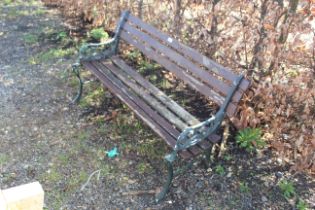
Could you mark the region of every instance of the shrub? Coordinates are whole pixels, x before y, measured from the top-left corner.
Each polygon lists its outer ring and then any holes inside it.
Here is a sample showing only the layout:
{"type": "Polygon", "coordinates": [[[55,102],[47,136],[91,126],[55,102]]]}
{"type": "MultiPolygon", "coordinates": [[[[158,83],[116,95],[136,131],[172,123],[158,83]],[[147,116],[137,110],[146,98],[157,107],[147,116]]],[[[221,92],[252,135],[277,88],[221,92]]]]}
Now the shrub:
{"type": "Polygon", "coordinates": [[[295,194],[295,189],[292,182],[290,182],[286,180],[283,180],[279,182],[279,186],[282,192],[284,197],[288,199],[294,196],[295,194]]]}
{"type": "Polygon", "coordinates": [[[299,199],[297,204],[296,207],[298,210],[307,210],[309,208],[306,202],[300,199],[299,199]]]}
{"type": "Polygon", "coordinates": [[[258,148],[263,148],[261,147],[265,146],[265,142],[261,139],[261,129],[257,128],[246,128],[240,131],[239,131],[236,138],[237,142],[241,148],[245,148],[246,151],[251,152],[255,151],[257,147],[258,148]]]}
{"type": "Polygon", "coordinates": [[[109,37],[108,33],[106,31],[105,32],[103,28],[95,28],[97,29],[92,29],[89,34],[90,36],[91,37],[96,40],[101,41],[108,39],[109,37]]]}

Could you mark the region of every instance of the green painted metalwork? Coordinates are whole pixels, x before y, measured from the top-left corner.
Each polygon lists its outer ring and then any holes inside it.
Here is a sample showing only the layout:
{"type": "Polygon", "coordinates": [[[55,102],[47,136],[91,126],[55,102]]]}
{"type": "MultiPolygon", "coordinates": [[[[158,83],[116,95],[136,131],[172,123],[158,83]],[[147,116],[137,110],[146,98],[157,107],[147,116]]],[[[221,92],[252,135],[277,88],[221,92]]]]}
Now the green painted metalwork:
{"type": "Polygon", "coordinates": [[[173,166],[172,162],[171,162],[167,160],[165,161],[167,166],[168,172],[168,176],[167,180],[164,185],[161,192],[157,195],[155,200],[157,203],[161,201],[165,196],[169,190],[170,187],[173,179],[174,174],[173,170],[173,166]]]}
{"type": "Polygon", "coordinates": [[[77,94],[71,102],[71,104],[77,103],[80,99],[82,95],[83,86],[83,82],[81,77],[80,74],[80,65],[79,65],[76,63],[72,65],[72,71],[78,79],[79,81],[79,89],[77,94]]]}
{"type": "Polygon", "coordinates": [[[120,33],[124,24],[126,21],[130,13],[129,11],[124,11],[121,16],[115,31],[115,33],[114,37],[110,39],[105,42],[99,43],[94,43],[84,44],[79,50],[79,55],[77,60],[75,64],[72,65],[72,71],[78,79],[79,81],[79,89],[77,94],[73,100],[72,99],[72,103],[78,103],[82,95],[83,86],[83,82],[81,76],[80,78],[80,74],[81,62],[88,61],[92,61],[96,60],[105,59],[117,54],[118,50],[119,43],[120,37],[120,33]]]}
{"type": "MultiPolygon", "coordinates": [[[[168,177],[166,182],[163,187],[162,191],[156,196],[156,201],[158,202],[162,200],[168,192],[172,182],[173,176],[174,178],[173,164],[177,157],[177,153],[182,150],[188,149],[188,148],[193,146],[206,139],[210,135],[215,133],[220,126],[224,118],[226,110],[233,96],[241,82],[244,76],[239,76],[233,83],[232,87],[223,104],[220,109],[215,116],[213,116],[207,120],[196,125],[187,128],[180,134],[178,138],[175,146],[173,152],[165,156],[165,160],[168,172],[168,177]]],[[[119,45],[120,35],[122,28],[128,17],[130,13],[129,11],[124,11],[121,16],[118,24],[116,28],[114,37],[106,42],[98,43],[94,43],[86,44],[81,47],[79,51],[79,56],[76,63],[72,66],[72,70],[78,79],[80,83],[79,90],[77,95],[72,102],[78,102],[81,98],[83,86],[83,82],[80,76],[80,72],[81,62],[87,61],[91,61],[109,58],[113,55],[117,54],[119,45]]],[[[210,156],[210,151],[206,151],[206,156],[210,156]]]]}
{"type": "Polygon", "coordinates": [[[174,151],[180,151],[188,148],[197,144],[208,137],[210,135],[216,132],[219,127],[220,127],[225,115],[226,110],[233,96],[241,82],[243,78],[242,74],[233,82],[233,86],[231,89],[219,111],[217,112],[215,116],[213,116],[207,120],[196,125],[187,128],[180,134],[178,138],[175,146],[174,151]]]}
{"type": "Polygon", "coordinates": [[[165,158],[168,168],[168,177],[167,181],[164,185],[162,191],[157,195],[156,200],[158,202],[162,200],[166,195],[170,188],[173,177],[173,163],[177,158],[177,154],[179,151],[187,149],[195,145],[209,137],[210,135],[215,133],[220,126],[224,118],[226,110],[234,94],[239,86],[241,82],[244,77],[241,75],[234,81],[231,89],[219,111],[213,116],[207,120],[196,125],[186,128],[179,136],[177,140],[176,144],[172,153],[166,155],[165,158]]]}

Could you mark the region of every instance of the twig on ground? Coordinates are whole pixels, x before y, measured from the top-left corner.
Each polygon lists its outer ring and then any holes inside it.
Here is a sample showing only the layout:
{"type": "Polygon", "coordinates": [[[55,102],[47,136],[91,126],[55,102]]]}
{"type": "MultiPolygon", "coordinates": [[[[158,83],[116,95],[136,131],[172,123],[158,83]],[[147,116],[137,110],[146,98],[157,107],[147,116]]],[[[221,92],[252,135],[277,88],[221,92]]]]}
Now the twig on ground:
{"type": "Polygon", "coordinates": [[[98,173],[97,178],[98,181],[100,177],[100,175],[101,169],[94,171],[88,178],[88,180],[84,183],[86,184],[83,184],[80,190],[83,191],[85,188],[89,183],[92,177],[97,173],[98,173]]]}

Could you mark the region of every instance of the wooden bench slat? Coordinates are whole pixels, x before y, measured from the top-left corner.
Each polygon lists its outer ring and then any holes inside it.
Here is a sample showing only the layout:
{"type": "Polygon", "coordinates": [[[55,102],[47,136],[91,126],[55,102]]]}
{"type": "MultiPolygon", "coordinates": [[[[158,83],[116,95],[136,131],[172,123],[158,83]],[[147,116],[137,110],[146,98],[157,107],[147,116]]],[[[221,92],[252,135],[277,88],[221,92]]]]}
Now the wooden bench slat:
{"type": "MultiPolygon", "coordinates": [[[[114,81],[105,74],[98,69],[96,62],[90,63],[92,62],[84,62],[83,65],[92,71],[108,89],[112,92],[123,102],[136,113],[137,116],[145,122],[159,135],[166,141],[169,146],[174,147],[176,142],[175,137],[178,132],[170,126],[168,128],[168,122],[161,120],[164,125],[164,128],[158,123],[160,119],[154,121],[152,118],[156,113],[145,104],[140,102],[142,101],[134,97],[126,87],[121,86],[117,86],[114,81]]],[[[186,156],[188,157],[192,154],[186,152],[186,156]]]]}
{"type": "MultiPolygon", "coordinates": [[[[121,80],[129,86],[133,91],[137,92],[137,94],[140,94],[139,97],[143,98],[146,102],[152,105],[156,108],[160,106],[155,99],[149,96],[148,95],[144,90],[140,90],[143,88],[136,85],[132,82],[128,76],[132,76],[132,74],[139,76],[138,81],[145,81],[159,91],[158,93],[164,93],[162,92],[146,80],[139,74],[134,70],[126,64],[124,64],[122,60],[117,56],[115,56],[110,60],[116,60],[117,63],[122,62],[119,64],[123,64],[121,68],[118,69],[109,63],[105,61],[102,61],[102,65],[103,63],[107,69],[111,70],[113,74],[114,74],[121,80]],[[133,73],[127,75],[121,74],[121,71],[124,71],[124,69],[127,69],[131,71],[127,73],[133,73]]],[[[203,150],[207,149],[212,146],[211,145],[210,143],[206,141],[202,141],[197,145],[190,148],[188,150],[195,155],[201,154],[202,150],[203,150]],[[202,149],[201,151],[200,149],[201,147],[202,149]]],[[[164,109],[161,107],[162,109],[158,112],[174,124],[175,124],[174,119],[176,119],[176,116],[172,116],[167,112],[169,111],[164,109]]],[[[212,134],[208,139],[211,143],[216,143],[222,138],[216,134],[212,134]]],[[[172,101],[178,107],[186,112],[190,115],[190,114],[181,107],[175,102],[168,98],[168,100],[172,101]]],[[[186,124],[185,127],[181,127],[177,126],[181,131],[184,131],[182,130],[188,126],[186,124]]],[[[195,121],[199,122],[195,117],[195,121]]],[[[190,125],[194,125],[196,124],[192,124],[190,125]]]]}
{"type": "MultiPolygon", "coordinates": [[[[231,87],[220,80],[216,78],[208,72],[202,69],[194,64],[178,53],[149,36],[149,35],[142,32],[130,25],[130,24],[126,23],[123,30],[124,30],[130,33],[135,37],[143,42],[144,44],[153,48],[165,57],[168,57],[171,61],[175,61],[180,68],[186,68],[188,72],[198,77],[194,79],[200,80],[215,89],[217,93],[220,93],[225,96],[228,94],[231,87]]],[[[242,94],[237,90],[233,96],[232,101],[238,103],[242,96],[242,94]]],[[[159,62],[158,60],[155,61],[159,62]]],[[[185,71],[185,69],[182,70],[185,71]]]]}
{"type": "MultiPolygon", "coordinates": [[[[219,76],[223,76],[227,80],[231,82],[235,80],[237,76],[233,71],[219,64],[198,52],[198,51],[192,48],[181,43],[175,39],[172,38],[166,34],[160,31],[156,28],[144,22],[140,19],[132,15],[130,15],[128,19],[131,23],[139,27],[146,32],[156,38],[175,49],[180,53],[182,53],[186,56],[192,58],[196,62],[203,66],[207,67],[207,69],[215,73],[219,76]]],[[[232,100],[237,105],[243,94],[247,89],[249,85],[249,81],[244,79],[241,83],[238,89],[235,93],[232,100]]]]}
{"type": "MultiPolygon", "coordinates": [[[[220,95],[204,84],[202,83],[190,76],[176,65],[163,57],[156,52],[154,51],[150,48],[145,46],[141,43],[133,39],[130,34],[123,30],[121,33],[121,37],[126,41],[131,44],[135,46],[141,51],[149,58],[153,60],[157,60],[161,61],[159,63],[167,69],[173,72],[181,79],[186,83],[187,83],[194,89],[206,96],[210,98],[215,102],[220,105],[222,105],[224,101],[224,98],[220,95]]],[[[231,103],[230,103],[227,109],[227,114],[229,117],[233,117],[237,108],[235,104],[231,103]]]]}
{"type": "Polygon", "coordinates": [[[122,70],[116,67],[109,61],[105,61],[101,63],[110,70],[111,70],[113,74],[117,77],[126,85],[130,88],[140,97],[161,115],[165,118],[169,120],[172,124],[176,126],[178,129],[183,130],[189,126],[189,125],[184,122],[180,119],[173,113],[170,111],[160,102],[155,98],[148,93],[142,86],[138,84],[130,78],[128,78],[128,75],[124,74],[122,70]]]}
{"type": "Polygon", "coordinates": [[[145,43],[145,45],[149,46],[153,48],[160,53],[167,57],[172,61],[176,62],[176,63],[187,71],[194,75],[198,79],[213,87],[213,88],[225,95],[227,94],[230,88],[230,87],[221,81],[216,78],[208,72],[204,70],[197,66],[175,51],[164,45],[157,41],[159,40],[154,39],[150,36],[149,35],[142,32],[130,25],[130,24],[126,23],[124,26],[124,30],[131,33],[133,36],[145,43]]]}
{"type": "Polygon", "coordinates": [[[221,76],[230,81],[234,81],[237,77],[237,75],[230,71],[229,71],[224,67],[208,58],[200,53],[196,50],[181,43],[175,39],[172,38],[168,35],[162,32],[156,28],[144,22],[140,19],[132,15],[130,15],[128,19],[128,21],[130,21],[134,24],[140,27],[148,33],[166,43],[170,46],[182,53],[186,56],[192,59],[196,62],[208,68],[209,70],[214,72],[221,76]]]}
{"type": "MultiPolygon", "coordinates": [[[[149,127],[165,140],[170,147],[174,148],[177,138],[180,132],[172,127],[169,123],[160,116],[140,99],[136,96],[130,91],[124,85],[120,83],[118,79],[113,78],[110,74],[106,74],[98,69],[99,65],[98,62],[84,62],[83,65],[94,73],[110,91],[114,93],[118,98],[134,111],[139,118],[146,122],[149,127]],[[117,81],[120,84],[116,84],[117,81]]],[[[188,159],[199,154],[203,152],[203,149],[206,149],[210,147],[210,144],[204,143],[203,142],[199,144],[192,147],[187,150],[180,151],[179,154],[183,159],[188,159]],[[205,147],[206,144],[209,147],[205,147]]],[[[219,137],[215,134],[209,137],[209,140],[215,144],[219,137]]]]}
{"type": "Polygon", "coordinates": [[[191,87],[200,92],[206,96],[211,98],[212,99],[217,103],[222,106],[224,99],[223,97],[201,82],[187,74],[185,71],[178,66],[173,63],[159,54],[157,52],[146,46],[142,43],[133,39],[130,34],[123,30],[121,33],[121,37],[126,41],[131,44],[135,46],[141,51],[149,58],[153,60],[159,60],[159,63],[167,69],[176,74],[176,76],[183,80],[184,82],[189,84],[191,87]]]}
{"type": "MultiPolygon", "coordinates": [[[[197,119],[171,99],[161,91],[145,79],[136,71],[129,66],[118,56],[114,56],[110,59],[117,65],[120,66],[121,69],[125,71],[136,80],[138,81],[153,94],[157,96],[161,96],[164,98],[160,101],[164,100],[166,105],[175,112],[190,125],[194,125],[200,122],[199,121],[198,119],[197,119]],[[169,102],[170,104],[167,103],[169,102]]],[[[232,106],[228,106],[228,116],[232,117],[234,114],[236,110],[237,106],[236,105],[238,104],[232,104],[231,102],[232,106]]]]}
{"type": "Polygon", "coordinates": [[[200,121],[180,106],[174,101],[167,96],[167,95],[152,84],[147,80],[143,78],[140,74],[128,65],[118,56],[114,56],[111,58],[112,62],[118,66],[129,75],[135,79],[138,82],[145,88],[148,90],[162,102],[171,110],[184,120],[189,126],[194,125],[200,123],[200,121]]]}
{"type": "MultiPolygon", "coordinates": [[[[176,111],[177,109],[182,111],[179,113],[179,116],[182,116],[183,114],[187,115],[187,121],[190,121],[189,125],[195,125],[201,121],[198,120],[189,113],[175,102],[168,97],[161,91],[141,76],[138,72],[133,69],[128,65],[118,56],[114,56],[110,59],[114,62],[113,63],[119,66],[121,70],[125,71],[137,81],[143,85],[146,88],[153,94],[160,96],[164,96],[163,97],[166,101],[171,103],[172,106],[168,106],[175,110],[176,111]]],[[[221,137],[216,134],[212,134],[214,135],[209,136],[208,140],[213,143],[216,143],[220,141],[221,137]]],[[[212,146],[211,145],[208,141],[203,141],[198,145],[203,149],[207,149],[212,146]]]]}
{"type": "MultiPolygon", "coordinates": [[[[111,75],[110,71],[102,68],[99,62],[95,62],[91,63],[89,62],[85,62],[84,65],[88,68],[92,70],[98,78],[102,81],[104,85],[112,91],[115,95],[127,105],[145,122],[159,135],[164,138],[168,145],[174,148],[176,141],[177,137],[179,136],[180,132],[172,127],[169,123],[160,116],[139,98],[125,87],[118,79],[111,75]],[[98,70],[101,67],[102,71],[98,70]]],[[[184,159],[187,159],[197,155],[203,152],[202,148],[198,144],[186,150],[181,151],[180,154],[184,159]]]]}

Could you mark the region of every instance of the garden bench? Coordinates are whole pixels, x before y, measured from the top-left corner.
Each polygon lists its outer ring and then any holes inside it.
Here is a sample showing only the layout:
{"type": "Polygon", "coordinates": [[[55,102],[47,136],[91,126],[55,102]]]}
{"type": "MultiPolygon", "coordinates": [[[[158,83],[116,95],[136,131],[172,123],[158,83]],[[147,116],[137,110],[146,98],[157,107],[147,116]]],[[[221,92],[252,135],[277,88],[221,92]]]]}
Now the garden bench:
{"type": "Polygon", "coordinates": [[[236,111],[238,103],[249,85],[249,81],[218,64],[191,48],[182,44],[154,27],[125,11],[122,15],[116,28],[114,37],[105,43],[83,45],[81,49],[77,63],[73,65],[73,71],[77,76],[80,82],[80,89],[75,101],[80,100],[83,84],[79,72],[79,67],[83,66],[95,74],[104,85],[125,104],[172,148],[173,152],[165,156],[168,169],[168,178],[161,192],[157,197],[157,201],[161,200],[169,190],[173,177],[173,163],[179,155],[184,159],[190,159],[199,154],[210,151],[212,144],[218,142],[221,137],[215,133],[222,123],[225,114],[229,117],[233,117],[236,111]],[[139,50],[148,58],[155,61],[191,87],[220,106],[219,111],[206,121],[201,122],[146,79],[124,61],[118,54],[119,41],[123,41],[139,50]]]}

